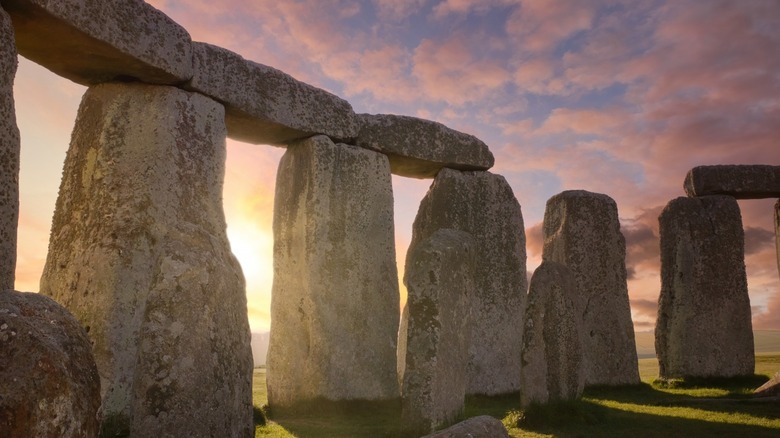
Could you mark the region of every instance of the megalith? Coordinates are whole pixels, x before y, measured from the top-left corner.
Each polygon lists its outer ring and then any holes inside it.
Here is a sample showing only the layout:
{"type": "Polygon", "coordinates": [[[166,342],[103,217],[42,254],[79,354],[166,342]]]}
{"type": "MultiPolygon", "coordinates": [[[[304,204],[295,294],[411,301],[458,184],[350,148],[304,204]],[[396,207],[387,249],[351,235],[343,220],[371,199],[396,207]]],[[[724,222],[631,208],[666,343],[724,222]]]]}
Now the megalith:
{"type": "Polygon", "coordinates": [[[487,170],[493,166],[494,158],[487,145],[475,136],[456,131],[440,123],[408,116],[384,114],[373,115],[369,114],[359,114],[360,127],[356,142],[358,146],[381,152],[389,157],[391,170],[394,174],[417,178],[434,178],[443,167],[461,170],[487,170]]]}
{"type": "Polygon", "coordinates": [[[627,288],[627,277],[625,263],[625,240],[621,232],[616,203],[609,196],[580,190],[563,192],[550,198],[546,205],[543,226],[544,235],[543,260],[558,262],[568,267],[573,273],[578,295],[574,300],[583,322],[585,385],[615,385],[640,383],[634,333],[627,288]]]}
{"type": "Polygon", "coordinates": [[[655,333],[655,341],[660,378],[711,377],[727,377],[752,374],[754,370],[754,346],[750,308],[744,260],[744,234],[739,206],[732,196],[704,196],[696,198],[680,197],[669,202],[659,217],[661,254],[661,289],[655,333]]]}
{"type": "Polygon", "coordinates": [[[357,399],[372,400],[398,398],[399,392],[396,370],[396,347],[399,322],[399,295],[393,227],[393,199],[389,163],[384,155],[346,144],[334,144],[327,136],[316,136],[289,145],[279,165],[274,205],[274,277],[272,291],[270,338],[267,381],[269,405],[275,408],[292,407],[302,402],[320,399],[336,401],[357,399]]]}
{"type": "Polygon", "coordinates": [[[446,429],[427,435],[421,438],[510,438],[508,432],[501,421],[489,415],[482,415],[475,417],[469,418],[446,429]]]}
{"type": "Polygon", "coordinates": [[[36,293],[23,293],[10,290],[0,290],[0,387],[0,436],[7,437],[75,438],[90,438],[98,436],[100,424],[100,381],[86,331],[67,310],[50,298],[36,293]]]}
{"type": "Polygon", "coordinates": [[[19,210],[19,189],[18,184],[19,172],[20,140],[16,120],[13,93],[13,87],[17,66],[17,56],[14,39],[14,31],[8,14],[0,6],[0,290],[14,288],[17,240],[17,230],[19,210]]]}
{"type": "Polygon", "coordinates": [[[728,195],[738,199],[749,199],[776,198],[780,197],[780,166],[766,165],[711,165],[693,167],[687,174],[683,186],[686,193],[689,197],[712,195],[728,195]]]}
{"type": "Polygon", "coordinates": [[[585,378],[583,363],[583,332],[581,315],[575,304],[578,294],[573,274],[564,264],[544,260],[531,277],[525,320],[522,355],[521,382],[521,405],[525,407],[533,403],[541,404],[562,400],[575,400],[581,397],[584,388],[585,378]]]}
{"type": "Polygon", "coordinates": [[[407,259],[404,281],[408,291],[408,298],[402,314],[398,345],[398,371],[402,402],[402,423],[406,429],[419,433],[429,433],[454,421],[464,410],[471,317],[471,297],[474,291],[475,242],[470,234],[460,231],[441,228],[416,246],[407,259]]]}
{"type": "Polygon", "coordinates": [[[136,84],[105,84],[89,88],[80,105],[54,215],[48,256],[41,281],[41,292],[63,303],[88,330],[101,379],[104,433],[128,433],[132,436],[253,436],[251,386],[252,360],[243,274],[230,249],[221,202],[226,152],[223,107],[211,99],[171,87],[136,84]]]}
{"type": "Polygon", "coordinates": [[[444,168],[439,172],[421,204],[414,222],[412,240],[407,254],[414,254],[415,247],[439,229],[447,228],[465,231],[474,237],[476,258],[475,275],[475,293],[472,298],[472,335],[469,350],[467,394],[494,395],[519,391],[521,345],[526,294],[527,290],[525,236],[521,208],[504,176],[481,171],[461,171],[444,168]]]}

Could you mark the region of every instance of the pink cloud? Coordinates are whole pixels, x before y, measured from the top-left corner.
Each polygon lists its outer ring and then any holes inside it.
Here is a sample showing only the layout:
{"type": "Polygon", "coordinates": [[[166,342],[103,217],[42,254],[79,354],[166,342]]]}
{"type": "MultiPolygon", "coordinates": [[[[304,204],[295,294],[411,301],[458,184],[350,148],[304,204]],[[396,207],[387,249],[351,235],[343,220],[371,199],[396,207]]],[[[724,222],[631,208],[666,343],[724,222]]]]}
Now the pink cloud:
{"type": "Polygon", "coordinates": [[[429,98],[457,105],[484,99],[500,90],[510,79],[509,73],[498,60],[476,55],[475,41],[463,35],[455,35],[442,42],[435,42],[431,40],[423,40],[415,51],[413,59],[413,74],[419,81],[421,88],[429,98]]]}
{"type": "Polygon", "coordinates": [[[530,52],[546,52],[554,50],[556,46],[577,32],[586,30],[591,28],[596,12],[596,7],[593,1],[562,0],[522,0],[520,8],[514,10],[508,19],[507,26],[507,32],[519,41],[523,49],[530,52]]]}

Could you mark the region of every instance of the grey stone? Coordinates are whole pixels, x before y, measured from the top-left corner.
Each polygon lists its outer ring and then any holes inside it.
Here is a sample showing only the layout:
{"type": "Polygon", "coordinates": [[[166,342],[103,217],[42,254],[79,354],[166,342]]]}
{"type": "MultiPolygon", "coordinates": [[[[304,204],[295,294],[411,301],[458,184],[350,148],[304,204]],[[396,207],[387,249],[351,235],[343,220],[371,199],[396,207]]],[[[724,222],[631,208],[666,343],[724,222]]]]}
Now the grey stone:
{"type": "Polygon", "coordinates": [[[0,290],[0,391],[0,433],[3,437],[78,438],[98,436],[100,421],[100,382],[87,333],[78,322],[67,310],[50,298],[38,294],[17,292],[12,290],[0,290]]]}
{"type": "Polygon", "coordinates": [[[552,401],[580,399],[583,391],[585,380],[584,368],[583,333],[581,316],[574,300],[579,296],[573,273],[564,265],[550,261],[543,261],[533,274],[530,284],[525,320],[522,356],[521,381],[521,405],[525,407],[533,403],[545,404],[552,401]]]}
{"type": "Polygon", "coordinates": [[[4,10],[0,7],[0,290],[7,289],[13,289],[15,277],[17,238],[17,230],[19,210],[19,192],[20,138],[16,121],[13,92],[13,85],[17,67],[17,55],[14,43],[14,31],[9,17],[4,10]]]}
{"type": "Polygon", "coordinates": [[[132,79],[154,84],[177,84],[188,80],[192,75],[191,40],[187,31],[158,10],[141,0],[3,0],[3,7],[10,13],[16,32],[18,48],[21,55],[42,65],[57,74],[80,84],[89,85],[115,80],[132,79]]]}
{"type": "Polygon", "coordinates": [[[195,42],[193,46],[193,78],[185,87],[207,95],[223,103],[226,109],[228,136],[237,140],[257,144],[282,145],[317,134],[325,134],[333,139],[349,142],[357,136],[357,117],[348,102],[323,90],[299,81],[276,69],[246,60],[236,53],[212,45],[195,42]]]}
{"type": "Polygon", "coordinates": [[[356,145],[387,154],[390,159],[391,171],[398,175],[419,178],[432,178],[444,167],[461,170],[487,170],[493,166],[494,158],[487,145],[474,136],[456,131],[436,122],[407,116],[360,114],[360,128],[356,145]]]}
{"type": "Polygon", "coordinates": [[[471,319],[470,310],[471,298],[474,292],[475,245],[472,235],[461,231],[446,229],[440,229],[415,247],[407,260],[404,279],[408,292],[408,299],[404,309],[399,332],[398,357],[399,382],[401,386],[402,406],[402,423],[406,429],[421,433],[430,433],[438,428],[452,423],[464,410],[471,319]]]}
{"type": "Polygon", "coordinates": [[[764,165],[714,165],[710,166],[697,166],[690,170],[686,176],[684,183],[684,190],[689,197],[694,197],[710,195],[729,195],[739,199],[780,198],[780,166],[764,165]]]}
{"type": "Polygon", "coordinates": [[[730,196],[708,196],[695,198],[680,197],[669,202],[659,217],[661,254],[661,288],[655,334],[660,378],[707,377],[727,377],[753,374],[755,357],[750,305],[744,260],[744,234],[740,211],[736,200],[730,196]]]}
{"type": "Polygon", "coordinates": [[[754,397],[776,397],[780,396],[780,371],[778,371],[771,379],[762,385],[758,388],[754,390],[754,397]]]}
{"type": "Polygon", "coordinates": [[[566,266],[573,272],[579,296],[575,301],[583,321],[585,361],[585,385],[615,385],[639,383],[638,365],[633,325],[630,310],[625,262],[625,240],[621,232],[616,203],[609,196],[580,190],[576,191],[565,191],[548,199],[543,223],[544,235],[543,260],[555,261],[566,266]]]}
{"type": "Polygon", "coordinates": [[[90,88],[81,101],[53,220],[49,252],[41,282],[41,291],[67,306],[88,330],[101,377],[104,426],[129,431],[134,436],[252,436],[252,360],[243,273],[230,251],[222,205],[222,192],[226,151],[223,107],[209,98],[172,87],[135,84],[105,84],[90,88]]]}
{"type": "Polygon", "coordinates": [[[476,243],[475,293],[472,302],[472,338],[469,350],[468,383],[467,394],[479,394],[494,395],[519,391],[521,345],[527,285],[526,268],[525,234],[520,206],[504,177],[486,172],[463,172],[445,168],[440,171],[422,202],[414,222],[412,241],[407,254],[413,253],[415,247],[439,229],[446,228],[456,229],[472,234],[476,243]]]}
{"type": "Polygon", "coordinates": [[[396,370],[396,348],[399,323],[399,295],[393,227],[393,199],[389,166],[386,156],[357,147],[334,143],[326,136],[316,136],[290,145],[279,164],[274,207],[274,274],[271,309],[272,322],[269,347],[267,383],[269,404],[274,408],[288,408],[310,400],[323,399],[334,401],[359,399],[376,400],[398,398],[399,392],[396,370]]]}
{"type": "Polygon", "coordinates": [[[426,436],[422,438],[509,438],[509,434],[500,420],[490,416],[485,415],[470,418],[448,428],[426,436]]]}
{"type": "Polygon", "coordinates": [[[661,378],[705,377],[728,377],[753,374],[755,363],[753,344],[753,335],[744,258],[744,233],[738,203],[732,196],[704,196],[697,198],[678,198],[669,202],[659,218],[661,239],[661,294],[658,300],[658,315],[655,331],[655,344],[661,378]]]}

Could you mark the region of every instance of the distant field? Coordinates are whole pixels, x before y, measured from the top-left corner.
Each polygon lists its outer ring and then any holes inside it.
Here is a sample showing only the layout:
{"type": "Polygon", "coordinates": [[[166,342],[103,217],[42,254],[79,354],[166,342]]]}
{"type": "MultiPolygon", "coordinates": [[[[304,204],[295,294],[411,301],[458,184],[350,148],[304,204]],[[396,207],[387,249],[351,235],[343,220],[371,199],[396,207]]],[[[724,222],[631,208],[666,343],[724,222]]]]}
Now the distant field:
{"type": "MultiPolygon", "coordinates": [[[[754,333],[754,345],[756,354],[776,353],[780,353],[780,330],[756,330],[754,333]]],[[[654,337],[654,332],[635,332],[637,352],[639,358],[655,358],[654,337]]]]}

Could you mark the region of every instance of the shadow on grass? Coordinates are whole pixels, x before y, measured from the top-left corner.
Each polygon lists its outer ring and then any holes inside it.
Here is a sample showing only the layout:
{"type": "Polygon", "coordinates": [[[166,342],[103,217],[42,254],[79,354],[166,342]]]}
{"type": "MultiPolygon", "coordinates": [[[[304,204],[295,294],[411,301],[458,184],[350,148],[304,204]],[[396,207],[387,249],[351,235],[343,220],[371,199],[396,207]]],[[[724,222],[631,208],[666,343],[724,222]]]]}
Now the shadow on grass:
{"type": "Polygon", "coordinates": [[[780,419],[780,410],[775,402],[757,402],[749,396],[748,389],[762,383],[765,377],[760,375],[731,379],[691,379],[662,384],[588,388],[580,401],[555,403],[542,406],[531,406],[525,410],[514,412],[504,421],[523,430],[560,437],[583,437],[588,436],[611,437],[655,437],[678,436],[692,437],[727,436],[780,437],[780,427],[775,420],[780,419]],[[695,394],[715,390],[724,395],[716,397],[702,397],[695,394]],[[768,425],[744,423],[770,423],[775,423],[768,425]]]}
{"type": "Polygon", "coordinates": [[[298,404],[291,408],[283,409],[273,408],[268,411],[268,415],[272,420],[297,437],[303,438],[312,437],[390,437],[394,438],[405,437],[400,427],[400,399],[389,401],[350,401],[336,402],[324,400],[320,400],[298,404]]]}

